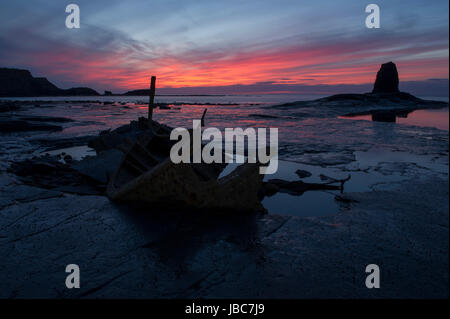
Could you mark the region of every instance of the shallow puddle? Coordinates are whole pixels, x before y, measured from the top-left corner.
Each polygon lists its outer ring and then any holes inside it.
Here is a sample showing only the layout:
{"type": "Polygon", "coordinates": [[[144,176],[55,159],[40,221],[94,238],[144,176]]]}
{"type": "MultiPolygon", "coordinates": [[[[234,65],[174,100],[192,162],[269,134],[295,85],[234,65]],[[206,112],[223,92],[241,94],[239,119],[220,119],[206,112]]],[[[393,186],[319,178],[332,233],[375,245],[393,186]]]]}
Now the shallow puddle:
{"type": "Polygon", "coordinates": [[[48,154],[54,156],[54,155],[58,155],[64,153],[69,155],[75,160],[80,160],[87,156],[95,156],[96,154],[95,150],[87,146],[74,146],[74,147],[58,149],[56,150],[48,151],[40,153],[40,155],[43,155],[48,154]]]}
{"type": "MultiPolygon", "coordinates": [[[[339,167],[331,167],[325,168],[318,166],[309,165],[286,161],[279,161],[279,168],[276,174],[265,176],[264,181],[272,179],[299,180],[299,178],[295,172],[297,170],[304,170],[313,174],[309,177],[300,179],[304,182],[309,183],[324,183],[320,176],[323,175],[338,179],[343,179],[351,175],[351,179],[344,184],[343,192],[364,192],[371,191],[373,185],[378,185],[381,189],[383,184],[389,184],[405,179],[400,176],[386,176],[376,172],[350,171],[352,172],[345,171],[339,167]]],[[[340,190],[326,190],[322,191],[315,190],[308,191],[298,196],[282,193],[278,193],[272,196],[263,198],[262,205],[271,213],[304,217],[309,217],[331,215],[337,213],[339,208],[339,204],[335,199],[335,195],[340,194],[340,190]]]]}
{"type": "MultiPolygon", "coordinates": [[[[323,183],[321,175],[327,176],[338,179],[343,179],[351,175],[351,179],[344,184],[343,193],[352,192],[364,192],[390,190],[396,187],[398,183],[411,178],[407,170],[413,170],[417,173],[419,169],[423,172],[429,171],[448,174],[448,165],[444,163],[435,163],[432,156],[426,155],[417,155],[405,152],[396,152],[378,148],[374,148],[364,152],[355,152],[356,161],[349,164],[325,168],[323,167],[303,164],[287,161],[279,161],[278,171],[274,174],[264,176],[265,181],[272,179],[299,180],[295,170],[304,170],[310,172],[312,176],[300,180],[309,183],[323,183]],[[406,172],[402,171],[401,167],[406,167],[406,172]]],[[[340,205],[335,199],[335,195],[341,191],[315,191],[306,192],[299,196],[283,193],[279,193],[263,199],[262,203],[269,213],[305,217],[323,216],[337,213],[340,205]]],[[[239,164],[233,164],[225,169],[228,173],[239,164]]]]}

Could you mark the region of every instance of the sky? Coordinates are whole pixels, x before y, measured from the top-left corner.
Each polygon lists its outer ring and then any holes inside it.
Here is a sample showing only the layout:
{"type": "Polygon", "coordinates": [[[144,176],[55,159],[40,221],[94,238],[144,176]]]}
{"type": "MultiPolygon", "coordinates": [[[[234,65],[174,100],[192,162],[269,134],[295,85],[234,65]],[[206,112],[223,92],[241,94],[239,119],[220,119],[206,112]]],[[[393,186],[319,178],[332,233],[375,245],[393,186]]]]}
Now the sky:
{"type": "Polygon", "coordinates": [[[128,90],[148,88],[150,75],[157,75],[157,87],[168,93],[188,92],[217,94],[224,93],[286,93],[340,90],[344,88],[356,91],[366,90],[373,82],[380,64],[390,61],[396,62],[402,85],[432,91],[448,90],[449,66],[449,5],[447,0],[366,0],[276,0],[149,0],[145,1],[133,0],[84,1],[24,0],[0,1],[0,67],[12,67],[30,70],[34,76],[44,76],[61,88],[88,86],[100,91],[109,90],[120,93],[128,90]],[[68,29],[65,25],[66,16],[65,7],[72,2],[80,7],[81,24],[79,29],[68,29]],[[365,6],[374,2],[380,7],[381,25],[380,29],[367,29],[365,6]]]}

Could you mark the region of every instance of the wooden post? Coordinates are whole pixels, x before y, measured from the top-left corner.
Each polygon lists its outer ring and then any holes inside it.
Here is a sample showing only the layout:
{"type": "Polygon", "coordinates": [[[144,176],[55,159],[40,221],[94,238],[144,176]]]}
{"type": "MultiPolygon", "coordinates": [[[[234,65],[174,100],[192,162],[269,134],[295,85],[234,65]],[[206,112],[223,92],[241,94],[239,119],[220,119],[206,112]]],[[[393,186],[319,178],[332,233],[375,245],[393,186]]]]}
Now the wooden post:
{"type": "Polygon", "coordinates": [[[152,76],[151,78],[150,91],[149,99],[148,112],[148,118],[149,124],[151,127],[152,123],[152,117],[154,105],[155,87],[156,80],[156,76],[152,76]]]}

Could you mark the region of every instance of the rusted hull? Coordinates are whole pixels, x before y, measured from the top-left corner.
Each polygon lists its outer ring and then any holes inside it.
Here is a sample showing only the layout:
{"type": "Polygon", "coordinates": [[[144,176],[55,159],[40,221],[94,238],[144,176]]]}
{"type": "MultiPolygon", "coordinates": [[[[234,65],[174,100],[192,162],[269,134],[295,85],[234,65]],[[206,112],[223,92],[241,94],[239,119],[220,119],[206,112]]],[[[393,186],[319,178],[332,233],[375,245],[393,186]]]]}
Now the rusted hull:
{"type": "Polygon", "coordinates": [[[259,174],[259,166],[247,163],[237,167],[234,171],[222,178],[206,180],[196,172],[192,164],[175,164],[167,159],[155,167],[120,187],[115,187],[113,180],[108,184],[107,193],[112,200],[138,203],[145,203],[175,206],[205,210],[214,209],[214,210],[244,212],[265,211],[257,195],[262,183],[263,175],[259,174]]]}

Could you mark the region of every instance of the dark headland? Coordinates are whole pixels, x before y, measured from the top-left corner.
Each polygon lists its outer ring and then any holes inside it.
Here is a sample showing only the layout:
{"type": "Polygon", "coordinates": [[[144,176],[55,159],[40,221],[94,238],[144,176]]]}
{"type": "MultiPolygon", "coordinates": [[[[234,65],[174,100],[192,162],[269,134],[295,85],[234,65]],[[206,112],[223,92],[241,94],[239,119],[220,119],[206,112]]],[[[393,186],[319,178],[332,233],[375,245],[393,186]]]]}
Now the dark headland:
{"type": "Polygon", "coordinates": [[[83,87],[77,87],[66,89],[59,88],[48,80],[47,78],[41,77],[33,77],[31,73],[27,70],[8,68],[0,68],[0,97],[29,97],[52,96],[97,96],[100,94],[91,88],[83,87]]]}
{"type": "MultiPolygon", "coordinates": [[[[372,105],[377,104],[402,104],[406,106],[420,105],[425,107],[431,105],[425,100],[418,98],[411,94],[399,91],[399,75],[395,63],[389,62],[381,65],[376,77],[372,92],[363,94],[338,94],[314,100],[321,103],[327,103],[338,102],[343,105],[346,102],[353,104],[368,104],[372,105]]],[[[98,92],[91,88],[85,87],[77,87],[66,89],[59,88],[44,77],[33,77],[30,71],[22,69],[6,68],[0,68],[0,97],[28,97],[61,96],[101,96],[98,92]]],[[[150,90],[146,89],[134,89],[121,94],[117,94],[107,90],[102,94],[105,96],[148,96],[150,90]]],[[[210,96],[211,94],[170,94],[169,96],[210,96]]],[[[429,101],[434,105],[443,105],[443,102],[429,101]]],[[[296,104],[299,102],[286,103],[285,106],[292,104],[296,104]]],[[[223,95],[212,94],[215,96],[221,96],[223,95]]]]}

